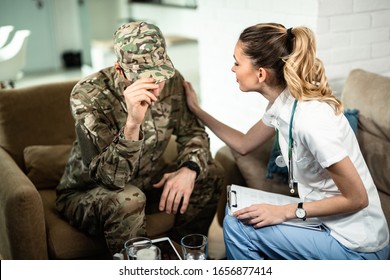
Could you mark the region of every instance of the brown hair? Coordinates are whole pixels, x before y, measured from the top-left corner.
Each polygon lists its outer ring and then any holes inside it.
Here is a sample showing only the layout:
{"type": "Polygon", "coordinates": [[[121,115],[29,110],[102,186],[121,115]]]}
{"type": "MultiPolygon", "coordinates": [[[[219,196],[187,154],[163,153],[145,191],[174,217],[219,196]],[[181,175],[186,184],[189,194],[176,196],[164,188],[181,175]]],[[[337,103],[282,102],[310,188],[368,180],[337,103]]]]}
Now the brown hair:
{"type": "Polygon", "coordinates": [[[314,34],[308,27],[297,27],[293,29],[286,29],[283,25],[274,23],[267,23],[263,24],[259,24],[246,28],[240,35],[239,40],[242,44],[243,51],[252,61],[253,65],[257,68],[262,67],[268,69],[273,77],[269,82],[271,86],[281,85],[287,86],[292,96],[299,100],[317,100],[325,102],[331,105],[337,114],[343,112],[343,106],[340,100],[335,97],[328,83],[323,64],[316,56],[316,43],[314,34]]]}

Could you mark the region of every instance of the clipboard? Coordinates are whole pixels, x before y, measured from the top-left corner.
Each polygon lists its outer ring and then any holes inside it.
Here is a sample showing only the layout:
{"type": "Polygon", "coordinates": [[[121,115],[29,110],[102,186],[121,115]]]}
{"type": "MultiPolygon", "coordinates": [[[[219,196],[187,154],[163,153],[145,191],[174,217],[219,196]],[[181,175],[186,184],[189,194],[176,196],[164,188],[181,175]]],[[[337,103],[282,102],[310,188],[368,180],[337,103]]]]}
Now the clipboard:
{"type": "MultiPolygon", "coordinates": [[[[299,198],[265,191],[232,184],[227,186],[227,200],[228,214],[231,215],[236,211],[255,204],[259,204],[264,203],[264,204],[283,205],[292,203],[296,204],[302,200],[299,198]]],[[[297,218],[284,222],[283,224],[287,225],[307,228],[310,229],[319,230],[323,229],[321,221],[317,218],[308,218],[304,221],[297,218]]]]}
{"type": "Polygon", "coordinates": [[[300,199],[296,197],[292,197],[285,195],[274,193],[269,192],[257,189],[232,184],[232,185],[227,186],[227,199],[228,203],[229,215],[236,211],[254,204],[264,203],[269,204],[283,205],[286,204],[296,203],[300,202],[300,199]]]}

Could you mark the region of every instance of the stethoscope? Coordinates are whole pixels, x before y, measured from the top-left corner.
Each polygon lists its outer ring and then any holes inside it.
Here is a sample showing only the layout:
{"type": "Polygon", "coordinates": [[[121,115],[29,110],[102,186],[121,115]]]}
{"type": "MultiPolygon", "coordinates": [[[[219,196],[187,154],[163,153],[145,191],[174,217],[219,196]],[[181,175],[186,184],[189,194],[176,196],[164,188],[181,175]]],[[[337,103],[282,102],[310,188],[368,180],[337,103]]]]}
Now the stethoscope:
{"type": "MultiPolygon", "coordinates": [[[[289,133],[288,154],[288,184],[290,189],[290,193],[292,194],[296,193],[294,188],[298,185],[297,184],[294,180],[293,171],[292,154],[293,150],[293,144],[292,129],[293,121],[297,104],[297,99],[295,99],[292,109],[291,118],[290,116],[289,133]]],[[[275,160],[275,164],[280,167],[285,167],[286,165],[284,159],[282,155],[279,155],[275,160]]],[[[277,144],[279,146],[278,136],[280,131],[276,130],[276,138],[277,144]]]]}

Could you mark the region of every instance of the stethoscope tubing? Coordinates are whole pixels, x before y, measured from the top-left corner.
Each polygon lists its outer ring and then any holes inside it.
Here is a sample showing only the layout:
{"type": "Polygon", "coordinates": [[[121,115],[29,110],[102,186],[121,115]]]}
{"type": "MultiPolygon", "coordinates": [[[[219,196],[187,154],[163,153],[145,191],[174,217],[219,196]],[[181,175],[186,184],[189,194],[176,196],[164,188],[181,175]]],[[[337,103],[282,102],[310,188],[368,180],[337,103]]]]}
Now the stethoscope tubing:
{"type": "MultiPolygon", "coordinates": [[[[295,191],[294,186],[297,184],[294,182],[293,169],[292,155],[293,151],[293,142],[292,130],[294,117],[297,105],[298,100],[296,99],[295,98],[294,103],[292,109],[289,126],[289,132],[288,153],[288,184],[290,189],[290,193],[294,195],[295,191]]],[[[275,159],[276,163],[279,167],[284,167],[285,165],[281,164],[280,160],[281,156],[279,156],[275,159]]],[[[278,135],[279,131],[277,129],[276,134],[276,138],[277,144],[279,147],[279,139],[278,135]]]]}

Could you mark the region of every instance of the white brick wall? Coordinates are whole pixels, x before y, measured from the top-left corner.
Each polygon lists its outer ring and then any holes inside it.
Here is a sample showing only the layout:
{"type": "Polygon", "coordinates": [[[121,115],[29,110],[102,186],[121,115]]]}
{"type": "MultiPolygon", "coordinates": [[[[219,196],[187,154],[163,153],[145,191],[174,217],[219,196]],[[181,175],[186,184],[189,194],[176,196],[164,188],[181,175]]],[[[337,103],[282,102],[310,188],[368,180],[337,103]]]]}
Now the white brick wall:
{"type": "MultiPolygon", "coordinates": [[[[336,94],[340,94],[345,79],[350,71],[355,68],[361,68],[374,72],[384,74],[390,73],[390,0],[384,0],[214,0],[198,0],[198,16],[201,22],[203,32],[199,34],[200,73],[202,106],[214,116],[241,131],[246,132],[253,124],[259,120],[264,112],[267,102],[259,93],[242,93],[238,88],[234,75],[230,70],[233,64],[232,56],[235,43],[241,31],[247,26],[261,22],[278,22],[290,27],[305,25],[313,29],[317,36],[318,57],[324,62],[329,80],[336,94]]],[[[210,132],[212,149],[214,153],[224,144],[210,132]]]]}
{"type": "Polygon", "coordinates": [[[372,27],[387,27],[389,26],[390,16],[390,9],[387,9],[387,10],[375,12],[372,13],[372,27]]]}
{"type": "Polygon", "coordinates": [[[353,12],[353,2],[354,0],[319,0],[319,5],[318,10],[321,14],[323,16],[333,16],[338,15],[349,14],[353,12]]]}
{"type": "Polygon", "coordinates": [[[358,13],[360,12],[373,11],[390,9],[390,1],[386,0],[355,0],[353,1],[354,7],[354,12],[358,13]]]}
{"type": "Polygon", "coordinates": [[[319,17],[322,25],[329,27],[317,31],[319,56],[322,57],[326,67],[328,77],[336,90],[341,91],[342,82],[353,68],[363,68],[367,70],[383,74],[390,72],[390,66],[387,62],[390,58],[390,1],[386,0],[344,0],[340,1],[332,0],[331,1],[321,0],[319,17]]]}
{"type": "Polygon", "coordinates": [[[370,27],[371,19],[370,15],[367,13],[363,14],[348,14],[333,16],[329,16],[330,24],[330,30],[331,32],[352,31],[362,29],[367,29],[370,27]]]}

